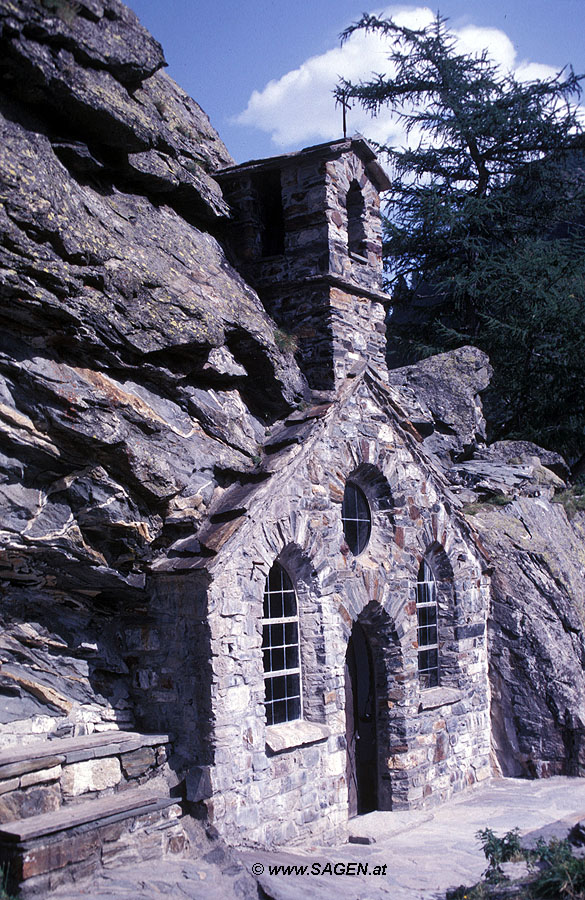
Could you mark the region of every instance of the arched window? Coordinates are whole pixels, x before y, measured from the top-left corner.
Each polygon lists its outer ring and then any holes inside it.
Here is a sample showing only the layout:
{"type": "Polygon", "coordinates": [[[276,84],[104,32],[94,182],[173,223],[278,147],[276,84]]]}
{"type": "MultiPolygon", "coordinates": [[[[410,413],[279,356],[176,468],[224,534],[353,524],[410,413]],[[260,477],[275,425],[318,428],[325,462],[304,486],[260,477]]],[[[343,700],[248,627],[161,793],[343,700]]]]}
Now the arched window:
{"type": "Polygon", "coordinates": [[[364,226],[365,204],[362,192],[355,178],[351,183],[346,198],[347,223],[348,233],[348,249],[349,253],[362,257],[366,257],[365,234],[364,226]]]}
{"type": "Polygon", "coordinates": [[[298,606],[295,591],[290,577],[281,565],[275,563],[269,572],[264,591],[263,623],[263,652],[266,714],[268,726],[301,718],[302,712],[298,606]]]}
{"type": "Polygon", "coordinates": [[[352,553],[356,556],[363,552],[368,543],[371,531],[371,514],[369,504],[363,491],[354,482],[348,482],[345,488],[341,514],[345,539],[352,553]]]}
{"type": "Polygon", "coordinates": [[[421,687],[428,688],[439,685],[438,616],[437,593],[436,582],[432,571],[427,561],[423,560],[419,570],[416,592],[418,659],[418,669],[421,687]]]}

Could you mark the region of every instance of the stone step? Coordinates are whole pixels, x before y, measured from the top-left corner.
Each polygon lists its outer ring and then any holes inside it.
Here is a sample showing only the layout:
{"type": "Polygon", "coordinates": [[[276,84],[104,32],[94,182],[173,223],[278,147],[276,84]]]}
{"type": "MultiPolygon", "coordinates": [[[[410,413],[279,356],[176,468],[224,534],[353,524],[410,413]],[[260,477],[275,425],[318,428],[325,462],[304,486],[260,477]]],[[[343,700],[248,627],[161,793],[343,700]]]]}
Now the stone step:
{"type": "Polygon", "coordinates": [[[66,830],[81,825],[100,820],[103,822],[113,816],[117,819],[150,811],[154,805],[158,809],[177,803],[175,798],[164,797],[149,791],[137,789],[125,791],[115,795],[91,800],[74,806],[62,808],[56,811],[42,814],[28,818],[0,824],[0,842],[20,842],[66,830]]]}
{"type": "Polygon", "coordinates": [[[171,736],[167,734],[143,734],[135,732],[112,732],[73,738],[57,739],[4,750],[0,753],[0,824],[56,812],[60,808],[85,802],[90,797],[101,799],[115,793],[134,790],[148,782],[165,781],[170,774],[168,763],[171,747],[171,736]]]}
{"type": "Polygon", "coordinates": [[[176,799],[146,788],[128,789],[112,796],[91,799],[77,805],[0,825],[0,863],[8,870],[9,890],[19,890],[23,898],[45,893],[59,885],[86,878],[104,865],[112,866],[145,858],[160,859],[168,852],[182,852],[186,843],[180,820],[184,812],[176,799]]]}
{"type": "Polygon", "coordinates": [[[58,763],[72,763],[131,751],[143,747],[171,743],[172,737],[167,734],[143,734],[136,732],[111,731],[76,737],[48,740],[6,748],[0,752],[0,780],[10,778],[36,769],[47,768],[58,763]]]}

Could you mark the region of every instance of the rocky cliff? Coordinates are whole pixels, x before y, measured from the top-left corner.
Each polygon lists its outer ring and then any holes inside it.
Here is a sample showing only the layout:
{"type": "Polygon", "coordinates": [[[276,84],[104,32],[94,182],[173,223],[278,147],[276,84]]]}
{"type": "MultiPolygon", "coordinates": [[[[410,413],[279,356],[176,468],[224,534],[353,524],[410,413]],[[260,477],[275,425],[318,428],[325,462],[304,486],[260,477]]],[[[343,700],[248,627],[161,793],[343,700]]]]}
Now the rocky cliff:
{"type": "Polygon", "coordinates": [[[502,441],[486,447],[480,392],[488,386],[491,370],[486,355],[473,348],[465,347],[389,373],[397,401],[422,436],[431,461],[434,457],[450,480],[454,504],[462,507],[491,577],[491,607],[488,623],[494,760],[504,776],[531,777],[558,774],[585,775],[585,513],[572,509],[570,489],[566,490],[567,465],[559,455],[524,441],[502,441]]]}
{"type": "Polygon", "coordinates": [[[144,613],[139,599],[150,561],[183,534],[193,534],[212,499],[229,483],[253,476],[266,425],[292,407],[305,388],[292,356],[280,352],[273,326],[255,294],[229,264],[215,235],[228,211],[212,172],[232,159],[201,109],[162,70],[165,64],[161,48],[119,0],[2,0],[0,7],[0,175],[2,182],[0,270],[0,472],[2,599],[2,661],[0,718],[4,742],[29,731],[31,715],[38,731],[53,731],[60,721],[91,728],[110,719],[129,724],[127,666],[120,656],[111,607],[130,617],[144,613]]]}

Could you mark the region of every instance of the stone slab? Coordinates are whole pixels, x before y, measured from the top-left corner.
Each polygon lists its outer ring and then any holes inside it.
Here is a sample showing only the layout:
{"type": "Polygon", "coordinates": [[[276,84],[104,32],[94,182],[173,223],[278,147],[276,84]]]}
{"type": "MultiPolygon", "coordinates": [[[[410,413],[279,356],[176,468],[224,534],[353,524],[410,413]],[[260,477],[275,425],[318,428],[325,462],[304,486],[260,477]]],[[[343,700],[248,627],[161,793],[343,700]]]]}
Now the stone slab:
{"type": "Polygon", "coordinates": [[[133,750],[143,746],[142,742],[138,738],[123,742],[113,742],[98,746],[79,750],[70,751],[66,753],[65,758],[68,764],[115,755],[133,750]]]}
{"type": "Polygon", "coordinates": [[[0,795],[13,791],[19,787],[19,778],[14,778],[8,779],[0,782],[0,795]]]}
{"type": "Polygon", "coordinates": [[[62,771],[62,765],[58,764],[51,767],[34,771],[23,775],[20,780],[20,787],[25,788],[32,785],[42,783],[53,781],[59,779],[62,771]]]}
{"type": "Polygon", "coordinates": [[[294,747],[302,746],[326,740],[332,734],[328,726],[303,720],[298,721],[267,726],[266,731],[266,743],[270,750],[275,753],[294,747]]]}
{"type": "MultiPolygon", "coordinates": [[[[78,759],[68,759],[69,754],[89,752],[104,745],[115,745],[131,741],[139,741],[141,746],[149,746],[169,743],[173,740],[170,734],[143,734],[132,732],[110,730],[77,737],[42,741],[24,745],[16,745],[0,751],[0,777],[7,777],[13,773],[4,774],[6,766],[19,764],[36,765],[34,760],[62,755],[69,761],[81,761],[78,759]]],[[[43,768],[49,767],[43,762],[38,765],[43,768]]],[[[33,769],[20,769],[16,774],[33,769]]],[[[86,758],[92,758],[89,754],[86,758]]]]}
{"type": "Polygon", "coordinates": [[[111,824],[114,817],[118,820],[129,815],[137,815],[141,812],[148,812],[176,804],[176,798],[165,798],[150,791],[137,789],[125,791],[110,797],[96,799],[48,813],[21,820],[4,823],[0,827],[0,842],[7,842],[11,843],[22,842],[64,831],[89,823],[98,823],[104,820],[111,824]]]}
{"type": "Polygon", "coordinates": [[[4,779],[21,776],[29,773],[54,767],[64,762],[66,758],[62,755],[53,755],[40,757],[33,759],[22,760],[22,761],[0,766],[0,779],[4,779]]]}

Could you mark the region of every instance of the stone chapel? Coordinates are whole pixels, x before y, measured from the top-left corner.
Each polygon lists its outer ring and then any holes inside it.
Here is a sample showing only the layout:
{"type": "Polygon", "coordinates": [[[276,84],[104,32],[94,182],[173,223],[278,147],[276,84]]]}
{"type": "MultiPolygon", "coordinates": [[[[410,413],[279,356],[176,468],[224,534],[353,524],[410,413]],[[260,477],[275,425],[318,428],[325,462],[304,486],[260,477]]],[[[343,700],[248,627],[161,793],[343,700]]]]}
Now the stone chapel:
{"type": "MultiPolygon", "coordinates": [[[[193,622],[188,643],[198,664],[191,681],[197,713],[185,718],[186,695],[160,711],[160,720],[179,737],[190,757],[202,760],[188,776],[189,799],[204,802],[213,823],[228,839],[272,845],[308,838],[342,839],[349,817],[365,811],[413,808],[436,803],[490,775],[490,738],[486,635],[488,581],[465,519],[454,511],[441,475],[421,454],[416,434],[397,414],[386,371],[379,194],[389,183],[365,139],[356,138],[328,143],[285,156],[231,167],[217,176],[235,213],[230,238],[240,271],[257,290],[274,320],[298,337],[298,350],[314,401],[282,423],[265,446],[265,466],[257,482],[227,490],[195,542],[178,544],[156,568],[153,588],[168,621],[170,607],[193,622]]],[[[170,623],[159,642],[168,652],[144,655],[139,667],[172,666],[176,647],[170,623]]]]}

